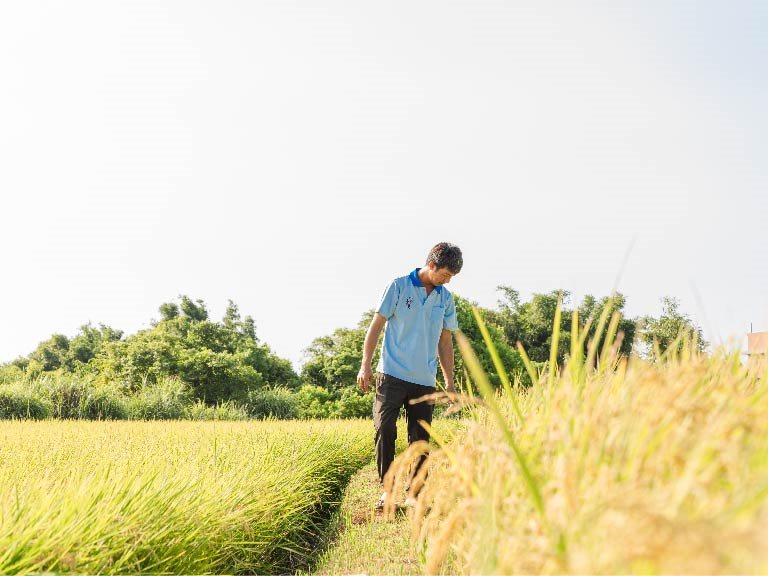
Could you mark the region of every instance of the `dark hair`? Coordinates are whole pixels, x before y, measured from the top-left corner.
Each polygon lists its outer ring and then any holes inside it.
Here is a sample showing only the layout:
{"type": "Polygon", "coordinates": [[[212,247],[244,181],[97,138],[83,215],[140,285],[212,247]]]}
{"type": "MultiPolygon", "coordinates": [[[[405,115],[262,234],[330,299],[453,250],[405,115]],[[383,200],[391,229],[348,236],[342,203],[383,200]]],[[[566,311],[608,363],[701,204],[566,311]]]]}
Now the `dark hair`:
{"type": "Polygon", "coordinates": [[[437,243],[430,251],[426,263],[434,262],[438,269],[447,268],[453,274],[457,274],[461,271],[463,264],[462,252],[458,246],[445,242],[437,243]]]}

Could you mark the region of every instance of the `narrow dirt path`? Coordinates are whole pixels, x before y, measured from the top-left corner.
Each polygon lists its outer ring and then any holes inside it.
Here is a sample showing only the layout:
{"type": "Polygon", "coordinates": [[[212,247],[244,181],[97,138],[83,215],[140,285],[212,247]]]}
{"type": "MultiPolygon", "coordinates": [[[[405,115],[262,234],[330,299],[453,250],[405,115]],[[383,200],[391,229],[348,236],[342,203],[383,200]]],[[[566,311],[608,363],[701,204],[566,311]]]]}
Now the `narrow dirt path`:
{"type": "Polygon", "coordinates": [[[346,488],[336,522],[335,534],[329,546],[321,556],[310,574],[384,574],[413,575],[423,573],[423,567],[410,543],[410,525],[406,512],[397,512],[394,518],[387,518],[374,508],[380,493],[377,476],[374,464],[369,464],[357,473],[346,488]]]}

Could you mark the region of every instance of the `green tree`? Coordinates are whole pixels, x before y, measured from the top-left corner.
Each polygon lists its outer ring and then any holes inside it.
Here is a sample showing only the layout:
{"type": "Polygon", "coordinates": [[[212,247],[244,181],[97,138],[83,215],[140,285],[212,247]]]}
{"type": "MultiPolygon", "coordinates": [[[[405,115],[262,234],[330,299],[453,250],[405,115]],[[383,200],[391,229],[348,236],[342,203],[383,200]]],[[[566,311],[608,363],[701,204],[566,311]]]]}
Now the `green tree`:
{"type": "Polygon", "coordinates": [[[663,354],[677,340],[676,351],[682,350],[686,338],[695,340],[697,350],[704,351],[708,343],[704,340],[701,328],[694,323],[687,314],[681,313],[679,299],[665,295],[662,299],[662,313],[660,317],[644,316],[641,321],[640,338],[645,347],[641,354],[651,359],[657,359],[657,353],[663,354]],[[654,343],[658,345],[658,352],[654,351],[654,343]]]}
{"type": "MultiPolygon", "coordinates": [[[[483,368],[492,384],[499,386],[501,382],[499,375],[472,311],[472,307],[477,307],[485,323],[492,341],[499,354],[501,361],[510,380],[520,378],[521,382],[527,383],[529,379],[524,369],[524,365],[518,352],[514,350],[505,336],[503,328],[499,321],[498,315],[489,310],[479,307],[478,304],[454,294],[458,323],[460,329],[469,341],[483,368]]],[[[468,372],[464,360],[456,347],[454,339],[454,351],[455,363],[454,373],[458,383],[460,379],[465,379],[468,372]]],[[[442,371],[438,369],[438,381],[444,386],[442,371]]]]}
{"type": "Polygon", "coordinates": [[[558,301],[562,296],[560,335],[558,346],[558,362],[563,363],[570,345],[571,315],[567,305],[570,294],[563,290],[534,294],[529,302],[521,302],[518,291],[506,286],[496,288],[503,293],[503,299],[499,301],[499,310],[491,316],[500,328],[509,346],[515,346],[518,341],[522,344],[527,354],[532,361],[541,363],[549,361],[555,315],[558,301]]]}
{"type": "Polygon", "coordinates": [[[79,332],[71,339],[61,334],[54,334],[47,340],[40,343],[27,359],[17,359],[13,363],[33,374],[44,372],[60,371],[67,373],[80,370],[97,355],[106,343],[118,340],[122,337],[122,332],[101,324],[96,328],[89,323],[80,327],[79,332]]]}
{"type": "Polygon", "coordinates": [[[62,368],[66,369],[69,368],[69,340],[66,335],[58,334],[54,334],[48,340],[41,342],[35,350],[29,355],[30,363],[34,362],[43,371],[54,371],[62,368]]]}
{"type": "Polygon", "coordinates": [[[164,321],[171,320],[179,316],[179,308],[177,304],[172,302],[170,303],[164,303],[160,305],[159,310],[161,314],[161,319],[164,321]]]}
{"type": "MultiPolygon", "coordinates": [[[[145,383],[155,383],[166,377],[177,377],[191,388],[194,397],[210,404],[229,400],[246,401],[250,392],[268,386],[299,387],[299,379],[289,362],[274,355],[268,346],[256,341],[252,318],[241,321],[237,307],[231,300],[222,323],[209,320],[203,300],[193,301],[186,296],[181,296],[181,315],[164,314],[165,319],[157,323],[150,329],[142,331],[121,341],[113,342],[91,363],[93,368],[103,379],[121,381],[129,390],[137,390],[145,383]]],[[[173,308],[164,303],[161,307],[161,314],[173,308]]]]}
{"type": "Polygon", "coordinates": [[[223,323],[225,327],[232,330],[236,330],[240,322],[240,315],[238,306],[230,299],[223,318],[223,323]]]}
{"type": "Polygon", "coordinates": [[[180,307],[183,315],[193,321],[201,322],[208,319],[208,312],[203,301],[199,299],[194,302],[186,295],[180,295],[181,303],[180,307]]]}
{"type": "MultiPolygon", "coordinates": [[[[562,365],[570,352],[571,342],[572,317],[573,311],[568,307],[570,296],[569,292],[562,290],[541,294],[535,293],[528,302],[522,302],[517,291],[507,286],[499,286],[498,290],[502,292],[503,297],[499,302],[498,310],[490,315],[501,329],[508,344],[513,347],[519,341],[532,361],[542,363],[549,361],[555,316],[558,300],[562,296],[560,331],[558,343],[558,364],[562,365]]],[[[584,354],[595,336],[599,319],[604,309],[608,307],[608,322],[615,311],[621,314],[617,332],[622,335],[621,353],[627,355],[631,353],[636,331],[636,320],[624,316],[625,297],[620,293],[613,296],[599,299],[586,294],[577,308],[580,330],[589,324],[588,335],[584,343],[584,354]]],[[[605,335],[605,329],[598,344],[599,350],[605,335]]]]}
{"type": "MultiPolygon", "coordinates": [[[[374,313],[372,309],[364,313],[356,328],[338,328],[332,334],[316,338],[304,352],[307,359],[302,368],[302,379],[305,383],[331,390],[338,390],[351,387],[357,387],[356,378],[362,362],[363,348],[366,333],[374,313]]],[[[378,362],[380,350],[378,345],[372,363],[374,369],[378,362]]]]}
{"type": "Polygon", "coordinates": [[[104,344],[122,339],[123,333],[121,330],[117,330],[100,323],[98,328],[94,328],[90,322],[80,327],[80,332],[70,341],[68,356],[69,362],[74,365],[85,365],[100,352],[104,344]]]}
{"type": "Polygon", "coordinates": [[[247,337],[254,341],[257,341],[255,325],[254,319],[250,316],[246,316],[240,324],[239,328],[242,334],[247,337]]]}
{"type": "Polygon", "coordinates": [[[586,354],[590,344],[594,340],[600,318],[606,308],[608,309],[607,322],[597,346],[601,352],[606,335],[608,325],[614,313],[618,312],[620,317],[616,335],[622,339],[619,352],[627,357],[632,351],[636,333],[637,320],[626,317],[624,313],[624,308],[626,304],[626,297],[618,292],[612,296],[604,297],[599,300],[590,295],[585,296],[578,308],[580,324],[582,328],[589,322],[588,336],[585,341],[584,353],[586,354]]]}

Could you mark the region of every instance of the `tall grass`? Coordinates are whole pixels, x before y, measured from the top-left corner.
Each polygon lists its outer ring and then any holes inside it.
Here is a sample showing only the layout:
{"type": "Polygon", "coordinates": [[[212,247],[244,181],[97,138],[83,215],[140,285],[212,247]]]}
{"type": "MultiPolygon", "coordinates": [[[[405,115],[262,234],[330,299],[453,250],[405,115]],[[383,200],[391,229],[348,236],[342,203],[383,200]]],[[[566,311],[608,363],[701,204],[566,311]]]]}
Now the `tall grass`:
{"type": "Polygon", "coordinates": [[[365,421],[327,422],[99,422],[65,421],[52,422],[0,421],[0,573],[24,573],[44,571],[102,573],[150,572],[179,573],[274,573],[290,571],[303,564],[312,553],[328,504],[336,500],[348,477],[370,459],[370,423],[365,421]]]}
{"type": "Polygon", "coordinates": [[[133,389],[128,389],[119,383],[88,374],[65,374],[54,372],[31,376],[11,370],[11,374],[0,374],[0,419],[47,419],[114,420],[176,420],[180,419],[203,420],[241,420],[250,418],[287,420],[292,419],[309,420],[327,418],[353,419],[370,416],[374,394],[361,395],[354,389],[344,390],[338,395],[323,388],[307,385],[296,391],[284,387],[264,388],[248,391],[246,402],[224,401],[211,405],[195,398],[189,385],[175,377],[160,378],[155,382],[147,382],[133,389]]]}
{"type": "Polygon", "coordinates": [[[534,385],[527,389],[506,380],[502,391],[492,391],[466,339],[459,342],[481,400],[472,400],[475,412],[464,433],[433,456],[430,475],[413,521],[414,538],[423,546],[427,573],[513,574],[518,573],[766,573],[768,562],[768,368],[742,366],[738,353],[719,350],[710,355],[697,354],[695,342],[685,341],[681,353],[670,352],[656,363],[618,357],[617,316],[597,318],[597,340],[606,335],[601,351],[593,343],[583,355],[585,332],[574,319],[570,360],[563,368],[552,364],[540,375],[529,365],[534,385]]]}
{"type": "Polygon", "coordinates": [[[0,385],[0,419],[22,418],[39,420],[49,418],[52,410],[50,404],[41,399],[28,387],[17,383],[0,385]]]}

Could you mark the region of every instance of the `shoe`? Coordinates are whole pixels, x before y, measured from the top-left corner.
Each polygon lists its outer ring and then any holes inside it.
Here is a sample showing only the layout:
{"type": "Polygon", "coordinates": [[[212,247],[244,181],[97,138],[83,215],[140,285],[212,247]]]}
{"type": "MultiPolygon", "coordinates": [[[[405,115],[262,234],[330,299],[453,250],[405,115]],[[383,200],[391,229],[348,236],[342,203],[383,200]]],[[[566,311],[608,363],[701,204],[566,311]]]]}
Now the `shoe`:
{"type": "Polygon", "coordinates": [[[378,511],[382,511],[384,510],[387,499],[387,492],[383,492],[379,498],[376,504],[375,509],[378,511]]]}

